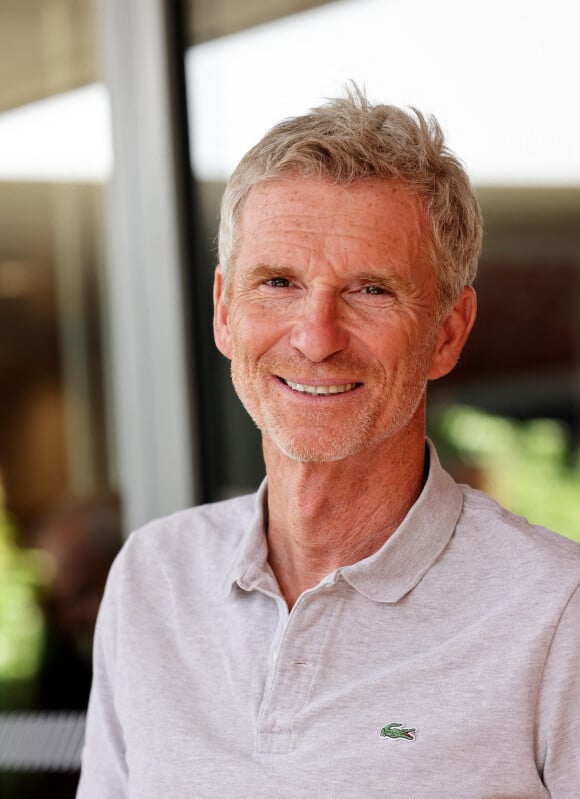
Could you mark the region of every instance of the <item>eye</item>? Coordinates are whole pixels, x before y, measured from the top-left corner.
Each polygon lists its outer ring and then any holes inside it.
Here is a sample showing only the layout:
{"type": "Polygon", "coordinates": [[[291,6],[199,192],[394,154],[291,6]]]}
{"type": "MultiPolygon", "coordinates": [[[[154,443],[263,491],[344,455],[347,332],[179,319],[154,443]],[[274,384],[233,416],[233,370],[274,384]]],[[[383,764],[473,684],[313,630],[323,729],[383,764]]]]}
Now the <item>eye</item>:
{"type": "Polygon", "coordinates": [[[392,294],[386,288],[380,285],[374,284],[363,286],[360,290],[362,294],[373,296],[380,296],[392,294]]]}
{"type": "Polygon", "coordinates": [[[274,288],[287,288],[291,286],[290,280],[284,277],[275,277],[266,280],[264,285],[274,288]]]}

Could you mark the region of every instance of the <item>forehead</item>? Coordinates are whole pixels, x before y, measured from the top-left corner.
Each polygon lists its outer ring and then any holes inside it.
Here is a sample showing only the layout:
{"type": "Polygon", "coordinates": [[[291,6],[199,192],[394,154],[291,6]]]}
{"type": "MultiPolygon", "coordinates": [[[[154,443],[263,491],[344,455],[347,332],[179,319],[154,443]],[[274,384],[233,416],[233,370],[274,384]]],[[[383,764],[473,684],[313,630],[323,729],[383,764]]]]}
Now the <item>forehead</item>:
{"type": "Polygon", "coordinates": [[[358,253],[387,250],[415,256],[425,238],[427,230],[423,204],[414,192],[401,182],[376,179],[341,185],[317,178],[290,177],[256,185],[249,193],[241,212],[239,234],[239,248],[248,256],[264,247],[304,246],[310,249],[323,249],[327,252],[344,253],[354,250],[358,253]]]}

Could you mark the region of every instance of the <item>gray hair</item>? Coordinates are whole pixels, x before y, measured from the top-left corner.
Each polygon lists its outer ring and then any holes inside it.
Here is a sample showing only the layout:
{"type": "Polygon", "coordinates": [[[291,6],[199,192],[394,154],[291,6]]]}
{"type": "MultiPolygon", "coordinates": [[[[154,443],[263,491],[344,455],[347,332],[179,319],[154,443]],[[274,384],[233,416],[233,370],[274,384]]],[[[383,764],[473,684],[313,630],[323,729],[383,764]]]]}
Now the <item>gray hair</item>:
{"type": "Polygon", "coordinates": [[[355,84],[351,84],[342,98],[336,98],[304,115],[285,120],[274,127],[243,157],[227,183],[222,202],[219,235],[219,258],[226,283],[236,256],[238,226],[245,199],[254,185],[288,176],[319,177],[342,185],[375,178],[400,181],[415,193],[423,204],[430,229],[427,252],[436,274],[440,311],[450,307],[464,288],[475,281],[482,240],[482,221],[480,207],[462,163],[446,146],[441,128],[433,116],[426,117],[414,108],[411,113],[393,106],[371,103],[355,84]]]}

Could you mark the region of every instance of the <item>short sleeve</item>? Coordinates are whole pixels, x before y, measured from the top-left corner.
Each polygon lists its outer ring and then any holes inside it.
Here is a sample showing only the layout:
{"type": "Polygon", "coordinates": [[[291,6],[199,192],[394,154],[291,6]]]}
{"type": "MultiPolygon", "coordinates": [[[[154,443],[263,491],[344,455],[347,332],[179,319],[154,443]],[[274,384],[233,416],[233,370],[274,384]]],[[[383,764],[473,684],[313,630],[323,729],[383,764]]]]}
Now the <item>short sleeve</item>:
{"type": "Polygon", "coordinates": [[[93,680],[87,716],[85,744],[83,752],[81,775],[76,799],[123,799],[128,796],[128,782],[123,731],[118,715],[119,689],[115,679],[116,670],[118,597],[119,563],[118,558],[111,570],[99,612],[95,633],[93,657],[93,680]]]}
{"type": "Polygon", "coordinates": [[[545,664],[538,703],[537,740],[539,761],[543,766],[543,780],[551,799],[568,799],[579,794],[580,786],[580,587],[578,587],[569,600],[557,624],[545,664]]]}

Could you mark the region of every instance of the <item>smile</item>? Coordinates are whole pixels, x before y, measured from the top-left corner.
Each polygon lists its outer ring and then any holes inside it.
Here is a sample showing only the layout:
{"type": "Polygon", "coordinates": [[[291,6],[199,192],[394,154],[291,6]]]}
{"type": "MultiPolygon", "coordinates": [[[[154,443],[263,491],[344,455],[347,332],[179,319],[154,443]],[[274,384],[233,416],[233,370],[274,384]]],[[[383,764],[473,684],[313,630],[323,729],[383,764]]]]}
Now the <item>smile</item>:
{"type": "Polygon", "coordinates": [[[334,395],[349,392],[356,388],[360,384],[356,383],[350,383],[342,385],[306,385],[289,381],[282,378],[283,382],[288,386],[295,391],[312,395],[334,395]]]}

